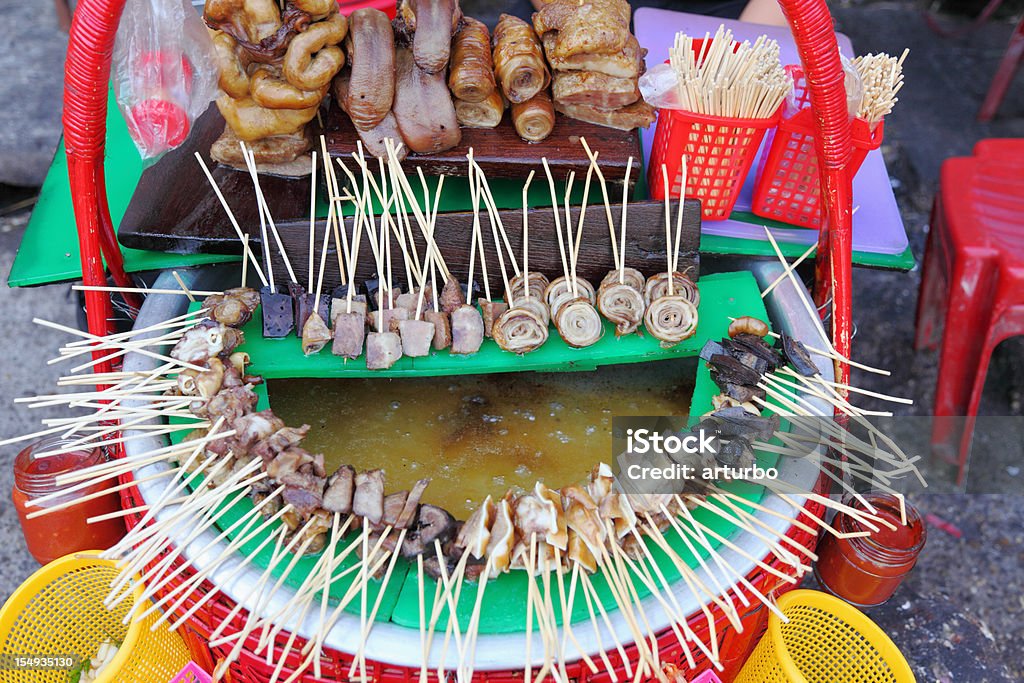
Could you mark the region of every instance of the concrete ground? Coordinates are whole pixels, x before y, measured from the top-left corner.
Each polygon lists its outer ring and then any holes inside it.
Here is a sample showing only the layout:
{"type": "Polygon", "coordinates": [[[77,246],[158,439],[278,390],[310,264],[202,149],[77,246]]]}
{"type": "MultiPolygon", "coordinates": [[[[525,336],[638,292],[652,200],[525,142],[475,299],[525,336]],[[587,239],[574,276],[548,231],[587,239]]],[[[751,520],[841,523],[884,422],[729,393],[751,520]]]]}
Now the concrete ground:
{"type": "MultiPolygon", "coordinates": [[[[930,519],[927,544],[915,571],[889,603],[868,613],[892,636],[912,664],[919,681],[1024,681],[1024,503],[1019,452],[985,442],[975,449],[972,464],[972,493],[915,493],[911,499],[930,519]]],[[[955,39],[940,38],[928,29],[917,6],[909,2],[841,2],[832,6],[840,30],[850,35],[858,52],[911,50],[900,104],[887,122],[885,152],[916,258],[922,257],[930,207],[943,158],[968,154],[975,141],[985,137],[1024,137],[1024,73],[1019,75],[995,122],[977,125],[973,117],[1009,37],[1012,21],[996,20],[972,35],[955,39]]],[[[59,134],[59,108],[64,40],[57,28],[50,3],[22,3],[0,0],[2,24],[33,27],[33,31],[8,32],[0,40],[0,94],[5,104],[0,113],[0,182],[37,185],[59,134]]],[[[934,352],[914,353],[911,346],[919,271],[902,274],[858,269],[854,277],[856,324],[855,357],[868,364],[893,369],[891,378],[855,372],[855,384],[915,399],[915,405],[896,411],[906,417],[927,415],[932,405],[937,368],[934,352]]],[[[60,367],[45,364],[64,337],[30,324],[35,316],[75,325],[77,304],[66,286],[0,292],[0,349],[0,380],[10,398],[51,391],[60,367]]],[[[1021,418],[1024,356],[1018,339],[999,347],[990,369],[981,414],[1021,418]]],[[[0,504],[0,598],[9,594],[37,566],[26,551],[11,504],[0,504]]],[[[0,185],[0,273],[7,275],[29,212],[3,209],[33,194],[33,190],[0,185]]],[[[0,438],[36,430],[42,413],[16,405],[0,410],[0,438]]],[[[0,448],[0,493],[9,491],[15,446],[0,448]]],[[[951,491],[949,468],[928,466],[934,490],[951,491]]],[[[963,18],[943,17],[946,25],[964,25],[963,18]]]]}

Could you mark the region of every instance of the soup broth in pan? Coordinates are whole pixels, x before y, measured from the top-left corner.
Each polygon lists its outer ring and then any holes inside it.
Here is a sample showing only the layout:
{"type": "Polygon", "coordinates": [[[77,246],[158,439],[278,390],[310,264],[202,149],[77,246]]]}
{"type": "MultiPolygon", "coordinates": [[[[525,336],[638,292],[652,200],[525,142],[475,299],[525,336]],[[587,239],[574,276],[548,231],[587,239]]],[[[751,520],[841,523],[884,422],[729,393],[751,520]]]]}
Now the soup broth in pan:
{"type": "Polygon", "coordinates": [[[688,414],[695,367],[694,359],[674,360],[603,367],[591,372],[522,373],[420,378],[294,379],[269,381],[269,394],[274,412],[290,425],[310,424],[312,428],[302,445],[311,452],[323,452],[328,473],[347,463],[359,470],[384,468],[387,492],[409,489],[418,478],[431,478],[422,501],[437,504],[463,518],[487,495],[500,496],[510,488],[531,488],[537,479],[555,488],[584,480],[597,461],[610,462],[613,416],[688,414]]]}

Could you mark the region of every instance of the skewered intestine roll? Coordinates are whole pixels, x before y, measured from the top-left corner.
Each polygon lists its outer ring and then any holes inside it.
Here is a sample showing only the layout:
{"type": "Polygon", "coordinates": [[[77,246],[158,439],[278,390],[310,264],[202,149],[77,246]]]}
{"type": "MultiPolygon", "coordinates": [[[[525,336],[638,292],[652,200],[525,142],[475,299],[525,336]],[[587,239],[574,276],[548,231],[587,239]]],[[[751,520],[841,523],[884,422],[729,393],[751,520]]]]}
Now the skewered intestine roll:
{"type": "Polygon", "coordinates": [[[569,345],[576,348],[583,348],[594,344],[603,336],[604,328],[601,318],[593,304],[585,298],[580,297],[561,303],[554,317],[556,327],[563,340],[569,345]]]}
{"type": "MultiPolygon", "coordinates": [[[[517,301],[517,306],[506,311],[495,322],[492,333],[495,341],[503,350],[519,354],[524,354],[534,351],[545,343],[548,337],[548,323],[532,309],[518,305],[517,301]]],[[[540,303],[536,298],[529,301],[540,303]]]]}
{"type": "MultiPolygon", "coordinates": [[[[692,303],[695,307],[699,306],[700,300],[699,290],[694,282],[685,273],[676,271],[673,275],[673,294],[683,296],[692,303]]],[[[644,288],[644,298],[646,303],[649,307],[651,302],[669,294],[668,287],[668,272],[661,272],[648,279],[644,288]]]]}
{"type": "Polygon", "coordinates": [[[574,292],[569,280],[563,276],[551,281],[545,291],[544,296],[550,310],[551,318],[557,320],[558,312],[563,305],[575,298],[580,297],[584,298],[592,304],[596,304],[596,295],[593,287],[586,279],[576,278],[576,291],[574,292]]]}
{"type": "MultiPolygon", "coordinates": [[[[640,271],[634,268],[626,267],[621,270],[621,279],[622,283],[630,286],[642,293],[645,289],[646,279],[640,271]]],[[[603,278],[598,289],[607,285],[616,284],[620,283],[620,271],[617,269],[613,269],[603,278]]]]}
{"type": "Polygon", "coordinates": [[[644,319],[647,331],[661,341],[662,348],[669,348],[695,334],[698,321],[698,314],[696,306],[686,297],[679,295],[664,296],[654,300],[648,307],[644,319]]]}
{"type": "Polygon", "coordinates": [[[535,271],[531,271],[528,273],[524,272],[512,278],[510,282],[510,287],[513,298],[517,300],[524,295],[526,289],[527,275],[529,279],[529,288],[532,296],[539,298],[543,298],[544,293],[551,281],[542,273],[535,271]]]}
{"type": "Polygon", "coordinates": [[[616,336],[624,336],[636,332],[643,319],[646,306],[641,291],[628,284],[621,284],[616,280],[609,284],[602,283],[597,295],[597,304],[601,314],[616,326],[616,336]]]}

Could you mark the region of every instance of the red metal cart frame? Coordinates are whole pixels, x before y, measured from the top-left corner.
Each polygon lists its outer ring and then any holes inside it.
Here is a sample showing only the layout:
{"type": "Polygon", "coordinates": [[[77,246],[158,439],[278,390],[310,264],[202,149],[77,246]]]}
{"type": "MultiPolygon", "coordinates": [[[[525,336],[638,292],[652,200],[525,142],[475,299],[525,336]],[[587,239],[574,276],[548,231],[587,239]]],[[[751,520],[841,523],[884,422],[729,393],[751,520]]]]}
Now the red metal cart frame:
{"type": "MultiPolygon", "coordinates": [[[[821,182],[824,210],[817,251],[814,294],[817,304],[826,310],[831,305],[833,343],[839,354],[849,358],[851,331],[852,182],[846,171],[852,148],[843,73],[833,22],[824,0],[779,0],[791,26],[805,71],[811,104],[815,114],[817,153],[821,163],[821,182]]],[[[107,105],[112,53],[117,27],[126,0],[79,0],[72,24],[65,71],[64,135],[72,197],[79,239],[84,284],[105,285],[108,270],[118,285],[129,285],[108,208],[104,171],[107,105]]],[[[187,630],[196,657],[208,664],[220,654],[208,649],[203,641],[208,625],[219,621],[230,611],[231,603],[221,594],[194,615],[187,630]]],[[[744,617],[746,627],[740,634],[723,627],[719,633],[720,646],[742,659],[755,641],[765,614],[753,613],[744,617]]],[[[89,332],[103,336],[111,331],[113,312],[109,295],[91,290],[85,293],[89,332]]],[[[266,680],[262,667],[243,658],[231,668],[237,680],[266,680]]],[[[373,678],[384,681],[409,681],[409,672],[376,663],[373,678]]],[[[767,594],[778,593],[791,586],[770,581],[771,576],[759,571],[750,581],[767,594]]],[[[813,548],[816,539],[792,526],[788,535],[813,548]]],[[[836,366],[837,381],[848,382],[848,365],[836,366]]],[[[137,501],[138,490],[131,487],[122,493],[127,501],[137,501]]],[[[327,653],[334,664],[346,662],[344,653],[327,653]]],[[[481,680],[502,681],[500,674],[479,673],[481,680]]],[[[808,505],[811,514],[821,514],[820,505],[808,505]]],[[[601,679],[580,673],[579,681],[601,679]]],[[[102,363],[96,372],[109,371],[109,363],[102,363]]],[[[217,589],[203,581],[202,592],[217,589]]]]}

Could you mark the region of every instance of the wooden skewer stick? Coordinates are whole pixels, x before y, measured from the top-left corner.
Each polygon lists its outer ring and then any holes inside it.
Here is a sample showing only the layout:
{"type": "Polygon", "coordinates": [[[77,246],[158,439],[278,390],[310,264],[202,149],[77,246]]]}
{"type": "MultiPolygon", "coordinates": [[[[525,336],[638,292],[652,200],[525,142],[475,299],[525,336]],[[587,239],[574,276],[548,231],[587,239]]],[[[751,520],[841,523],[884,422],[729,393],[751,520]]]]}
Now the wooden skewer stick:
{"type": "MultiPolygon", "coordinates": [[[[505,300],[509,307],[514,306],[513,296],[503,254],[502,244],[499,240],[498,231],[500,225],[503,237],[505,232],[496,208],[485,196],[485,206],[487,211],[496,253],[505,289],[505,300]]],[[[478,181],[478,194],[485,181],[484,172],[475,161],[470,160],[475,169],[475,176],[478,181]]],[[[520,273],[515,261],[514,257],[510,257],[516,274],[520,273]]]]}
{"type": "MultiPolygon", "coordinates": [[[[385,143],[388,150],[389,163],[395,170],[396,176],[403,188],[406,198],[410,201],[410,205],[422,233],[428,223],[418,203],[399,161],[398,161],[393,143],[388,139],[385,143]]],[[[435,258],[442,272],[445,276],[446,280],[452,279],[452,275],[439,251],[435,250],[435,258]]]]}
{"type": "MultiPolygon", "coordinates": [[[[246,241],[234,215],[201,155],[196,151],[195,156],[201,167],[210,185],[221,204],[239,240],[246,244],[246,241]]],[[[252,261],[253,267],[259,279],[264,286],[268,286],[268,281],[261,268],[254,254],[246,248],[243,254],[243,260],[247,254],[252,261]]]]}
{"type": "Polygon", "coordinates": [[[810,245],[806,251],[796,260],[791,264],[784,265],[784,272],[777,277],[772,283],[761,292],[762,299],[767,297],[782,281],[787,279],[792,271],[793,271],[807,258],[817,249],[817,242],[810,245]]]}
{"type": "MultiPolygon", "coordinates": [[[[601,187],[606,213],[606,218],[611,238],[613,257],[613,263],[619,263],[624,260],[624,257],[619,251],[616,245],[614,223],[611,213],[606,181],[600,168],[597,162],[598,153],[592,152],[585,138],[581,137],[580,141],[590,161],[590,167],[597,172],[599,183],[601,187]]],[[[624,196],[628,189],[628,173],[624,184],[624,196]]]]}
{"type": "MultiPolygon", "coordinates": [[[[585,182],[580,211],[572,254],[573,268],[573,276],[575,281],[576,275],[576,265],[578,262],[580,245],[582,241],[582,234],[588,203],[591,181],[591,177],[596,165],[592,163],[588,170],[585,178],[585,182]]],[[[607,202],[607,194],[606,189],[602,188],[604,198],[607,202]]],[[[606,203],[606,210],[610,216],[610,208],[606,203]]],[[[612,236],[614,236],[614,228],[611,229],[612,236]]],[[[567,223],[571,219],[567,215],[567,223]]],[[[568,192],[566,198],[568,203],[568,192]]]]}
{"type": "MultiPolygon", "coordinates": [[[[578,572],[581,582],[591,615],[595,606],[612,638],[620,657],[626,676],[633,677],[633,667],[617,634],[595,588],[592,583],[587,572],[585,570],[578,572]]],[[[595,623],[595,633],[597,632],[595,623]]]]}
{"type": "Polygon", "coordinates": [[[670,283],[674,279],[674,275],[678,268],[678,262],[683,216],[685,212],[685,193],[687,181],[688,169],[688,165],[687,158],[684,153],[681,160],[681,180],[678,198],[679,203],[676,224],[675,242],[672,246],[671,259],[669,278],[670,283]]]}
{"type": "Polygon", "coordinates": [[[597,673],[598,669],[596,665],[578,642],[571,625],[571,606],[567,598],[565,583],[565,577],[560,549],[555,545],[554,550],[554,565],[557,577],[560,609],[561,607],[563,637],[559,649],[564,653],[566,642],[571,641],[575,646],[586,666],[590,669],[591,673],[597,673]]]}
{"type": "Polygon", "coordinates": [[[527,575],[527,602],[525,628],[525,651],[524,662],[523,683],[533,683],[532,667],[533,667],[531,654],[533,621],[534,595],[536,588],[534,580],[536,557],[536,533],[532,533],[530,539],[530,547],[526,569],[527,575]]]}
{"type": "Polygon", "coordinates": [[[568,283],[570,279],[569,268],[562,233],[560,218],[561,211],[555,188],[554,179],[551,173],[546,157],[542,157],[542,162],[548,181],[556,232],[563,269],[564,275],[568,283]]]}
{"type": "Polygon", "coordinates": [[[628,159],[627,163],[627,167],[624,179],[620,231],[620,236],[621,242],[618,253],[616,266],[619,271],[619,284],[624,284],[624,273],[625,263],[626,241],[627,212],[628,206],[629,180],[634,159],[631,154],[628,159]]]}
{"type": "Polygon", "coordinates": [[[244,233],[243,246],[243,253],[241,269],[240,288],[247,288],[247,280],[250,249],[249,251],[249,233],[244,233]]]}
{"type": "MultiPolygon", "coordinates": [[[[514,251],[509,240],[502,220],[485,174],[476,162],[474,162],[483,192],[483,198],[488,209],[493,218],[497,223],[498,229],[501,235],[503,243],[516,277],[522,272],[519,270],[514,251]]],[[[501,245],[495,245],[500,256],[501,253],[501,245]]]]}
{"type": "MultiPolygon", "coordinates": [[[[334,240],[339,271],[340,284],[346,284],[345,259],[351,259],[351,254],[348,249],[347,231],[341,229],[343,222],[342,198],[339,191],[337,177],[327,149],[325,137],[320,135],[321,157],[325,182],[328,192],[328,222],[331,226],[334,240]]],[[[351,191],[356,192],[354,183],[351,191]]]]}
{"type": "Polygon", "coordinates": [[[531,296],[529,282],[530,275],[528,255],[529,257],[529,239],[528,218],[529,214],[528,197],[529,188],[535,175],[535,170],[531,170],[529,175],[523,187],[522,194],[523,232],[523,267],[524,289],[524,299],[529,300],[531,296]]]}
{"type": "MultiPolygon", "coordinates": [[[[259,182],[258,174],[253,151],[246,152],[244,142],[240,142],[243,152],[246,156],[248,168],[253,181],[254,188],[259,206],[266,219],[266,224],[273,236],[280,255],[286,267],[291,283],[298,283],[295,274],[278,232],[273,218],[259,182]]],[[[269,248],[267,246],[268,270],[270,269],[269,248]]]]}
{"type": "MultiPolygon", "coordinates": [[[[222,294],[224,292],[212,291],[187,290],[187,288],[177,289],[170,289],[134,287],[98,286],[74,284],[70,287],[74,291],[86,291],[116,293],[137,293],[147,295],[161,294],[162,295],[184,295],[191,294],[195,296],[208,296],[222,294]]],[[[191,312],[187,315],[195,315],[195,312],[191,312]]],[[[133,334],[139,332],[134,330],[133,334]]]]}
{"type": "MultiPolygon", "coordinates": [[[[600,633],[600,627],[594,610],[592,601],[587,591],[583,589],[583,594],[594,633],[595,639],[598,645],[598,653],[612,682],[617,683],[618,677],[615,668],[611,664],[604,647],[600,633]]],[[[570,582],[570,593],[569,602],[572,603],[575,595],[575,591],[579,578],[581,570],[581,565],[577,562],[573,562],[573,570],[570,582]]],[[[623,663],[628,661],[620,651],[623,663]]],[[[614,632],[612,636],[614,639],[614,632]]]]}
{"type": "Polygon", "coordinates": [[[193,294],[186,285],[181,277],[176,270],[172,270],[172,275],[179,285],[184,293],[192,303],[196,302],[195,296],[193,294]]]}
{"type": "MultiPolygon", "coordinates": [[[[727,521],[738,526],[751,535],[765,542],[774,556],[795,570],[801,575],[810,571],[811,567],[802,563],[794,553],[782,547],[777,540],[758,531],[747,519],[754,516],[745,517],[726,510],[722,507],[710,504],[698,496],[686,495],[687,501],[691,501],[697,506],[705,509],[727,521]]],[[[771,534],[777,537],[779,534],[771,534]]]]}
{"type": "MultiPolygon", "coordinates": [[[[108,341],[125,341],[141,335],[176,327],[194,325],[198,321],[190,319],[205,315],[208,309],[196,309],[152,325],[106,336],[104,339],[108,341]]],[[[76,340],[65,343],[64,348],[92,347],[95,343],[89,340],[76,340]]],[[[106,373],[112,376],[139,374],[141,373],[128,373],[120,372],[106,373]]],[[[204,293],[193,291],[194,294],[208,295],[221,294],[220,292],[214,292],[204,293]]],[[[180,293],[175,290],[168,290],[169,292],[180,293]]]]}
{"type": "MultiPolygon", "coordinates": [[[[313,289],[314,269],[315,235],[316,203],[316,183],[317,161],[317,153],[314,149],[311,153],[310,198],[310,207],[309,234],[307,273],[307,293],[313,289]]],[[[319,300],[318,296],[315,301],[319,300]]]]}
{"type": "Polygon", "coordinates": [[[674,296],[674,274],[672,271],[672,250],[671,217],[669,183],[666,166],[662,164],[662,173],[664,189],[664,196],[666,243],[667,266],[668,274],[668,296],[674,296]]]}
{"type": "MultiPolygon", "coordinates": [[[[382,602],[395,567],[400,556],[398,550],[391,552],[391,558],[382,580],[372,608],[368,616],[367,622],[361,635],[358,656],[361,666],[365,666],[365,647],[375,622],[376,616],[382,602]]],[[[397,543],[396,548],[401,548],[408,529],[401,529],[397,543]]],[[[355,661],[349,672],[350,677],[354,674],[355,661]]]]}
{"type": "MultiPolygon", "coordinates": [[[[638,630],[642,641],[644,631],[648,634],[650,665],[654,676],[664,683],[668,683],[663,671],[660,659],[657,635],[648,620],[634,583],[630,580],[628,571],[623,560],[624,554],[616,542],[607,544],[613,549],[613,553],[608,554],[607,546],[604,550],[607,560],[613,564],[619,577],[620,591],[626,601],[632,605],[636,605],[636,611],[643,625],[643,630],[638,630]]],[[[656,599],[660,598],[657,588],[653,586],[656,599]]],[[[609,537],[614,539],[614,530],[612,529],[609,537]]],[[[610,522],[606,522],[607,527],[611,526],[610,522]]]]}
{"type": "MultiPolygon", "coordinates": [[[[51,506],[43,506],[46,504],[37,499],[30,500],[28,504],[40,507],[40,509],[27,514],[26,518],[30,520],[69,508],[79,504],[115,493],[139,484],[157,480],[178,472],[175,467],[143,478],[137,479],[98,491],[51,506]]],[[[67,489],[61,489],[60,494],[65,495],[70,491],[67,489]]],[[[94,485],[94,482],[85,482],[86,485],[94,485]]]]}
{"type": "Polygon", "coordinates": [[[573,255],[575,251],[573,241],[572,225],[569,201],[575,179],[575,171],[571,171],[568,177],[565,194],[563,199],[566,216],[566,250],[568,254],[569,266],[568,282],[569,288],[572,292],[574,297],[579,297],[577,278],[576,280],[575,267],[576,263],[573,255]]]}
{"type": "MultiPolygon", "coordinates": [[[[479,207],[481,192],[480,182],[473,163],[473,151],[471,147],[468,156],[469,162],[471,194],[473,205],[473,227],[474,239],[479,246],[481,272],[486,300],[492,301],[489,279],[487,271],[487,262],[484,242],[483,241],[479,207]]],[[[471,299],[471,291],[466,298],[471,299]]],[[[474,304],[470,301],[470,305],[474,304]]]]}

